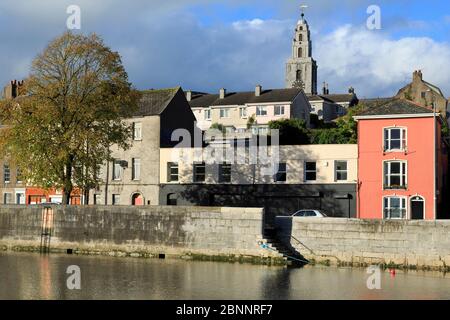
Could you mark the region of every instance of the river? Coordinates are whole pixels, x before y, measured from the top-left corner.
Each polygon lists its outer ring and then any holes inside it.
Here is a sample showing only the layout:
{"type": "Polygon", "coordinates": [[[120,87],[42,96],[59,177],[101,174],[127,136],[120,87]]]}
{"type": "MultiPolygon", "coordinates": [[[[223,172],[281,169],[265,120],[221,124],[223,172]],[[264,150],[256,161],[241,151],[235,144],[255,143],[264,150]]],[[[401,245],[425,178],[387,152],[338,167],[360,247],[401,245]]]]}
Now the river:
{"type": "Polygon", "coordinates": [[[197,299],[201,300],[216,299],[368,299],[450,299],[450,274],[413,271],[397,271],[395,276],[387,271],[382,271],[379,283],[382,288],[369,290],[366,283],[370,276],[365,269],[308,266],[301,269],[215,262],[187,261],[172,259],[159,260],[153,259],[104,257],[96,256],[58,255],[42,256],[38,254],[2,252],[0,256],[0,299],[143,299],[147,300],[162,299],[197,299]],[[71,290],[67,288],[68,277],[72,285],[77,282],[72,278],[78,274],[66,273],[69,266],[78,266],[80,273],[80,289],[71,290]]]}

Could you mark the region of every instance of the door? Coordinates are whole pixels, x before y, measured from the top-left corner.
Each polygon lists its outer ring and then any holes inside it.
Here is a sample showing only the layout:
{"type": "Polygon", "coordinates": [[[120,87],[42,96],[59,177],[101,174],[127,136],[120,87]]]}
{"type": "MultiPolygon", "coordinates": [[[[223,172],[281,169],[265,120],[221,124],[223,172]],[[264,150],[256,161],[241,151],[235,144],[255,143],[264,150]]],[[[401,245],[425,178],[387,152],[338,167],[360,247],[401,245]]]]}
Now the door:
{"type": "Polygon", "coordinates": [[[132,205],[135,206],[143,206],[144,204],[144,200],[141,194],[134,194],[132,197],[132,205]]]}
{"type": "Polygon", "coordinates": [[[420,220],[424,219],[424,200],[423,198],[419,196],[414,196],[416,197],[411,198],[411,219],[414,220],[420,220]]]}

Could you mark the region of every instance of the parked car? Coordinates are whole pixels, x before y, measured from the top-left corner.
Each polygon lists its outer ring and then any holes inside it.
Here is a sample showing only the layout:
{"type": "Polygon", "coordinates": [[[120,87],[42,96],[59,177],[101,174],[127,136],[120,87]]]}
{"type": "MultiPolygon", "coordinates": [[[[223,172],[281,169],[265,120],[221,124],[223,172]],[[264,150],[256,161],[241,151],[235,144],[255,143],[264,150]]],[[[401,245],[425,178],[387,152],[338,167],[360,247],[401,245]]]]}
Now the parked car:
{"type": "Polygon", "coordinates": [[[293,217],[316,217],[321,218],[328,217],[323,211],[319,210],[303,209],[304,210],[300,210],[291,215],[293,217]]]}

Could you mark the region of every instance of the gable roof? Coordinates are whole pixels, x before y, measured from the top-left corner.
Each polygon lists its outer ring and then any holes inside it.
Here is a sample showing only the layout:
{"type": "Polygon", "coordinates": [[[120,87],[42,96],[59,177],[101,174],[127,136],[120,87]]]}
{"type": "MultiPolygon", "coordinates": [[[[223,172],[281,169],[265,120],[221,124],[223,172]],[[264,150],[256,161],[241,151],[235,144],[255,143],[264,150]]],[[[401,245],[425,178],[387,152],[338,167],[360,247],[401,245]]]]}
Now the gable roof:
{"type": "Polygon", "coordinates": [[[263,103],[280,102],[291,102],[303,91],[298,88],[290,88],[288,89],[274,89],[262,91],[260,96],[256,96],[254,91],[246,92],[237,92],[227,93],[224,99],[220,99],[219,94],[211,94],[195,97],[189,102],[191,107],[203,107],[218,106],[239,105],[263,103]]]}
{"type": "Polygon", "coordinates": [[[423,107],[413,102],[403,99],[394,99],[372,108],[368,108],[364,111],[357,115],[359,116],[370,116],[393,115],[401,115],[424,114],[433,114],[433,110],[430,108],[423,107]]]}
{"type": "Polygon", "coordinates": [[[138,103],[138,110],[134,114],[134,116],[149,116],[160,115],[165,109],[173,99],[174,97],[181,88],[177,87],[173,88],[141,91],[142,95],[141,99],[138,103]]]}
{"type": "Polygon", "coordinates": [[[346,93],[348,94],[329,94],[322,96],[336,103],[341,103],[346,102],[350,103],[354,101],[357,99],[355,94],[351,93],[346,93]]]}
{"type": "Polygon", "coordinates": [[[308,97],[308,101],[325,101],[333,103],[335,102],[331,100],[330,99],[323,95],[308,95],[310,96],[306,96],[308,97]]]}

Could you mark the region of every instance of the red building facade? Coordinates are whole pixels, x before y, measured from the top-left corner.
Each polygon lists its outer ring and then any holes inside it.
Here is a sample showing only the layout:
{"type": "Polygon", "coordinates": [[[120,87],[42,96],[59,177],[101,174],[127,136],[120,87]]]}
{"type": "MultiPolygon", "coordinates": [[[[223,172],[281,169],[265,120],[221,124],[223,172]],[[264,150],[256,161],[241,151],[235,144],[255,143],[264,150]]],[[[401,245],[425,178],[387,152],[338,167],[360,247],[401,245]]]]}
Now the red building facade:
{"type": "Polygon", "coordinates": [[[438,218],[446,186],[447,166],[448,168],[447,147],[441,137],[441,131],[443,120],[438,113],[434,113],[431,108],[425,108],[406,100],[396,99],[378,107],[370,109],[354,118],[358,121],[358,172],[357,217],[363,219],[416,219],[433,220],[438,218]]]}

